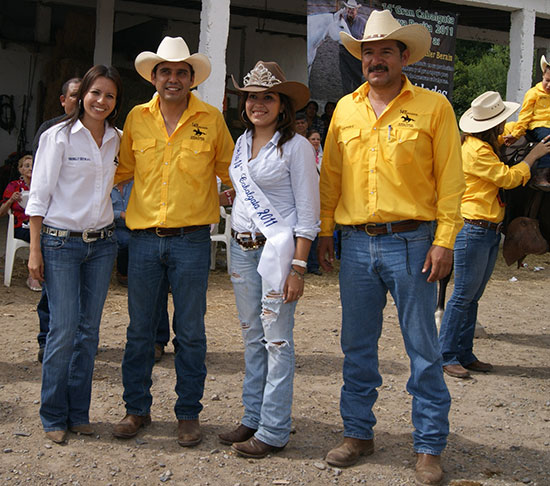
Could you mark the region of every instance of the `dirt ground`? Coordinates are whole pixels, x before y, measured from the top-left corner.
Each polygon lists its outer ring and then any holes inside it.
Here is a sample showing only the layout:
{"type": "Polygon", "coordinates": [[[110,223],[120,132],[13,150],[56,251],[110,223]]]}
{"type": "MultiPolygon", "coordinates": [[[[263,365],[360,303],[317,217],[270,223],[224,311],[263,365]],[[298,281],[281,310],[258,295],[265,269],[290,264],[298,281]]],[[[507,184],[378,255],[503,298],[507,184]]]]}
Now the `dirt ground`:
{"type": "MultiPolygon", "coordinates": [[[[395,307],[389,302],[384,315],[385,324],[380,343],[380,362],[384,381],[375,407],[378,423],[375,429],[376,453],[351,468],[340,470],[327,466],[323,459],[328,449],[339,442],[343,431],[338,408],[342,360],[339,344],[340,310],[337,275],[307,276],[306,293],[297,307],[295,334],[297,360],[293,414],[294,432],[286,449],[263,460],[249,460],[238,457],[217,441],[217,434],[238,424],[242,411],[240,396],[243,377],[243,349],[230,281],[222,266],[211,273],[206,320],[208,341],[208,374],[201,418],[205,440],[195,448],[181,448],[176,442],[176,421],[173,413],[175,377],[172,346],[153,370],[153,423],[134,439],[123,441],[112,437],[112,426],[124,416],[120,366],[124,349],[127,318],[126,290],[113,280],[105,307],[94,377],[91,416],[97,434],[91,437],[69,434],[67,445],[58,446],[45,439],[38,417],[41,367],[37,360],[37,320],[35,308],[40,295],[26,289],[24,261],[17,259],[11,288],[0,288],[0,322],[3,338],[0,342],[0,485],[148,485],[159,484],[231,486],[362,484],[387,486],[414,484],[414,455],[412,449],[410,413],[411,399],[405,389],[409,368],[398,326],[395,307]]],[[[550,486],[550,335],[547,304],[550,285],[550,255],[527,258],[528,268],[506,268],[501,258],[480,304],[480,318],[490,337],[476,340],[475,349],[479,357],[496,365],[493,374],[476,374],[472,380],[446,379],[453,398],[449,444],[444,454],[445,484],[468,486],[527,485],[550,486]],[[534,267],[545,267],[535,273],[534,267]]]]}

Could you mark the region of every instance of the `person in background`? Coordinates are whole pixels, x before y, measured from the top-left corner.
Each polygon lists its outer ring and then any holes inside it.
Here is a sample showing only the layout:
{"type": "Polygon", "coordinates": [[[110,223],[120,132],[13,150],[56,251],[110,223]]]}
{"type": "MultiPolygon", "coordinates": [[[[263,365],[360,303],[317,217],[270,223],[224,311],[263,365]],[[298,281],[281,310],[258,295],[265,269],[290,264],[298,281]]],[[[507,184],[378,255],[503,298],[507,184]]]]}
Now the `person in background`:
{"type": "MultiPolygon", "coordinates": [[[[317,172],[319,175],[321,169],[323,150],[321,144],[321,136],[318,130],[308,130],[306,137],[313,147],[315,151],[315,160],[317,172]]],[[[317,252],[319,238],[316,236],[311,245],[307,261],[307,272],[318,276],[323,275],[321,274],[317,252]]]]}
{"type": "Polygon", "coordinates": [[[306,137],[308,128],[308,124],[306,114],[302,111],[300,111],[295,114],[295,133],[296,133],[304,137],[306,137]]]}
{"type": "Polygon", "coordinates": [[[309,89],[301,83],[286,80],[283,72],[277,63],[258,61],[253,69],[245,76],[242,88],[233,78],[234,87],[242,94],[240,109],[247,130],[238,139],[231,164],[230,174],[236,194],[232,212],[231,275],[245,348],[245,375],[242,395],[244,415],[237,429],[218,435],[223,444],[232,444],[233,451],[244,457],[261,458],[286,446],[290,436],[295,355],[293,337],[294,317],[297,301],[303,295],[307,253],[318,231],[319,215],[319,197],[313,150],[305,138],[295,135],[294,112],[305,105],[309,97],[309,89]]]}
{"type": "MultiPolygon", "coordinates": [[[[5,188],[0,205],[0,216],[4,216],[11,208],[14,218],[14,236],[18,239],[30,242],[29,219],[22,204],[23,192],[28,192],[32,174],[33,159],[32,155],[25,155],[18,160],[18,170],[20,174],[20,178],[9,183],[5,188]]],[[[35,291],[43,291],[40,282],[29,274],[26,284],[29,289],[35,291]]]]}
{"type": "Polygon", "coordinates": [[[68,429],[79,434],[91,435],[94,431],[89,418],[93,371],[99,338],[99,329],[104,302],[107,294],[116,253],[116,238],[114,233],[113,212],[110,197],[120,144],[120,132],[113,126],[121,103],[122,81],[115,67],[96,65],[87,72],[82,81],[78,95],[78,107],[68,121],[55,125],[42,134],[35,161],[35,165],[26,212],[30,218],[30,246],[29,269],[32,277],[44,281],[48,298],[50,319],[42,369],[42,380],[40,416],[47,438],[56,443],[64,443],[68,429]]]}
{"type": "MultiPolygon", "coordinates": [[[[356,90],[363,82],[361,63],[358,59],[351,55],[341,41],[339,44],[339,65],[344,96],[356,90]]],[[[357,13],[361,5],[355,0],[350,0],[344,3],[345,11],[344,19],[353,38],[362,39],[366,23],[366,18],[357,13]]]]}
{"type": "MultiPolygon", "coordinates": [[[[38,148],[41,134],[48,129],[73,114],[78,102],[78,92],[81,82],[81,78],[75,77],[68,80],[63,84],[60,97],[60,103],[65,113],[42,123],[36,133],[32,143],[33,155],[36,155],[38,148]]],[[[37,306],[37,312],[39,319],[39,331],[37,338],[39,347],[37,360],[42,363],[46,339],[49,328],[49,321],[50,317],[49,313],[48,300],[45,288],[42,288],[42,292],[40,300],[37,306]]]]}
{"type": "Polygon", "coordinates": [[[230,185],[228,170],[234,145],[221,113],[215,108],[197,98],[190,90],[207,79],[211,70],[210,61],[202,54],[190,54],[188,46],[181,37],[164,37],[156,52],[142,52],[136,57],[135,66],[138,73],[153,86],[158,94],[148,102],[134,107],[129,113],[124,126],[119,162],[115,182],[135,181],[126,213],[126,224],[132,231],[129,247],[128,288],[128,307],[130,319],[122,367],[126,415],[114,426],[113,435],[124,440],[135,436],[140,428],[151,423],[152,396],[150,392],[157,324],[156,313],[159,300],[171,286],[175,310],[175,360],[177,400],[174,409],[178,424],[177,443],[184,448],[201,443],[202,435],[199,419],[206,375],[206,338],[204,320],[210,261],[210,224],[218,222],[220,215],[216,176],[220,177],[225,184],[230,185]]]}
{"type": "Polygon", "coordinates": [[[324,113],[320,116],[323,123],[323,128],[321,132],[321,144],[324,146],[326,140],[326,136],[328,132],[329,125],[336,106],[336,103],[332,101],[326,101],[324,109],[324,113]]]}
{"type": "Polygon", "coordinates": [[[317,114],[319,107],[317,102],[310,100],[306,106],[304,110],[306,117],[308,125],[308,131],[313,130],[319,131],[323,129],[323,124],[320,117],[317,114]]]}
{"type": "Polygon", "coordinates": [[[461,212],[465,224],[457,236],[454,248],[454,291],[446,306],[439,334],[439,341],[443,358],[443,371],[450,376],[463,379],[471,377],[469,371],[488,372],[494,368],[491,364],[480,361],[473,353],[473,343],[479,301],[492,274],[497,257],[501,238],[500,227],[504,217],[505,210],[498,197],[499,189],[511,189],[527,183],[531,176],[530,170],[537,159],[550,153],[550,136],[546,137],[533,148],[523,161],[510,167],[499,159],[500,145],[498,140],[504,129],[506,119],[519,109],[519,103],[501,101],[500,93],[489,91],[472,100],[471,108],[464,113],[458,124],[463,132],[462,153],[463,168],[466,182],[466,190],[462,198],[461,212]]]}
{"type": "Polygon", "coordinates": [[[451,398],[444,379],[435,321],[437,281],[450,273],[452,263],[454,240],[463,223],[460,213],[460,200],[465,187],[462,169],[459,132],[452,106],[444,96],[413,85],[403,72],[403,68],[421,60],[431,48],[431,37],[427,28],[419,24],[401,25],[388,10],[371,12],[362,40],[341,32],[340,37],[351,54],[361,61],[366,83],[339,101],[333,116],[324,150],[320,182],[321,204],[321,231],[319,240],[319,261],[324,270],[330,271],[333,260],[333,230],[336,222],[342,225],[340,288],[342,307],[341,343],[344,357],[340,410],[344,425],[344,441],[327,453],[326,462],[335,467],[352,466],[363,456],[374,453],[375,404],[382,381],[379,370],[378,349],[388,291],[393,296],[399,316],[399,322],[410,364],[410,376],[406,388],[412,396],[413,447],[416,454],[416,482],[423,485],[439,485],[443,480],[440,456],[447,443],[451,398]]]}
{"type": "MultiPolygon", "coordinates": [[[[546,60],[544,54],[541,58],[540,63],[543,75],[541,82],[537,83],[533,88],[529,89],[525,95],[518,119],[511,134],[505,136],[504,138],[506,145],[511,145],[526,133],[539,142],[546,138],[550,133],[550,65],[546,60]]],[[[537,163],[532,182],[533,187],[546,191],[550,191],[550,155],[543,155],[537,163]]]]}

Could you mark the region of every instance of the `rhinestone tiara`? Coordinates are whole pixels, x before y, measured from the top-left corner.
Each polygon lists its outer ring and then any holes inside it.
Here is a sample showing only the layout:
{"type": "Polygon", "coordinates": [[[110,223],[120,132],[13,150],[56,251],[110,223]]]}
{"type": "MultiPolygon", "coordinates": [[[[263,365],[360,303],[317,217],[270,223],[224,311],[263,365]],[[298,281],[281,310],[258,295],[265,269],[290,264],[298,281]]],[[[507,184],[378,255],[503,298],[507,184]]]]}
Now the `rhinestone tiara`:
{"type": "Polygon", "coordinates": [[[281,81],[274,76],[263,64],[259,63],[244,77],[243,83],[245,87],[252,86],[259,86],[269,88],[282,83],[281,81]]]}

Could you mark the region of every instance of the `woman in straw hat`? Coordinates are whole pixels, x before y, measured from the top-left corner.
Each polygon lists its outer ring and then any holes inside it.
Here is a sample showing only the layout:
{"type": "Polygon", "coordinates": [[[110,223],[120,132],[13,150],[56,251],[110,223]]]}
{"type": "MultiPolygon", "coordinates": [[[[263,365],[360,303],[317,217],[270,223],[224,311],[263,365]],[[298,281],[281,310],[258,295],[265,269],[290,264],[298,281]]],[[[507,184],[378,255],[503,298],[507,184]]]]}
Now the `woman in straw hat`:
{"type": "Polygon", "coordinates": [[[539,157],[550,152],[549,136],[541,142],[519,164],[509,167],[501,162],[497,154],[499,150],[499,137],[503,132],[506,119],[518,110],[519,104],[511,102],[503,102],[498,92],[489,91],[476,98],[460,120],[459,125],[464,133],[462,147],[463,168],[467,187],[462,199],[461,209],[464,220],[464,226],[457,236],[454,249],[454,292],[449,301],[442,321],[439,339],[443,360],[443,369],[448,375],[459,378],[469,378],[469,370],[485,372],[492,370],[492,365],[479,361],[473,352],[473,341],[479,300],[494,269],[500,241],[500,225],[504,216],[504,209],[501,205],[498,194],[500,188],[509,189],[526,184],[530,177],[530,168],[539,157]]]}
{"type": "Polygon", "coordinates": [[[47,438],[56,443],[65,442],[67,429],[79,434],[91,435],[94,431],[89,422],[89,412],[94,364],[99,337],[99,329],[103,307],[117,250],[113,220],[113,210],[110,197],[120,143],[120,132],[113,126],[121,103],[122,82],[117,69],[97,64],[84,75],[78,93],[78,107],[70,118],[45,131],[40,138],[26,212],[30,217],[30,254],[28,266],[33,277],[44,281],[48,297],[50,320],[43,361],[40,415],[47,438]]]}
{"type": "Polygon", "coordinates": [[[241,92],[242,117],[247,129],[237,142],[230,168],[230,174],[236,193],[232,214],[231,273],[245,348],[245,376],[242,396],[245,412],[238,429],[219,435],[221,443],[230,444],[238,454],[258,459],[285,446],[291,430],[291,413],[294,367],[294,352],[293,331],[296,303],[303,293],[307,258],[311,243],[319,229],[319,193],[314,151],[308,140],[294,133],[295,111],[303,107],[309,99],[309,90],[303,84],[286,80],[283,72],[276,63],[259,61],[251,72],[246,75],[241,88],[233,78],[234,87],[241,92]]]}

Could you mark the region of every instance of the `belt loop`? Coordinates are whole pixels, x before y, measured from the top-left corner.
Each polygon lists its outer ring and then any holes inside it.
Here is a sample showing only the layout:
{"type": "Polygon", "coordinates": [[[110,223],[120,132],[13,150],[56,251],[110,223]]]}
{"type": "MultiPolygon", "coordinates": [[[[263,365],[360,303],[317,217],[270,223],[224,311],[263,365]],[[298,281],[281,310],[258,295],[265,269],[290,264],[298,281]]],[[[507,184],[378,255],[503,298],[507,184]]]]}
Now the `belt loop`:
{"type": "Polygon", "coordinates": [[[385,224],[387,233],[388,235],[392,235],[393,233],[392,227],[392,223],[390,222],[389,222],[385,224]]]}

